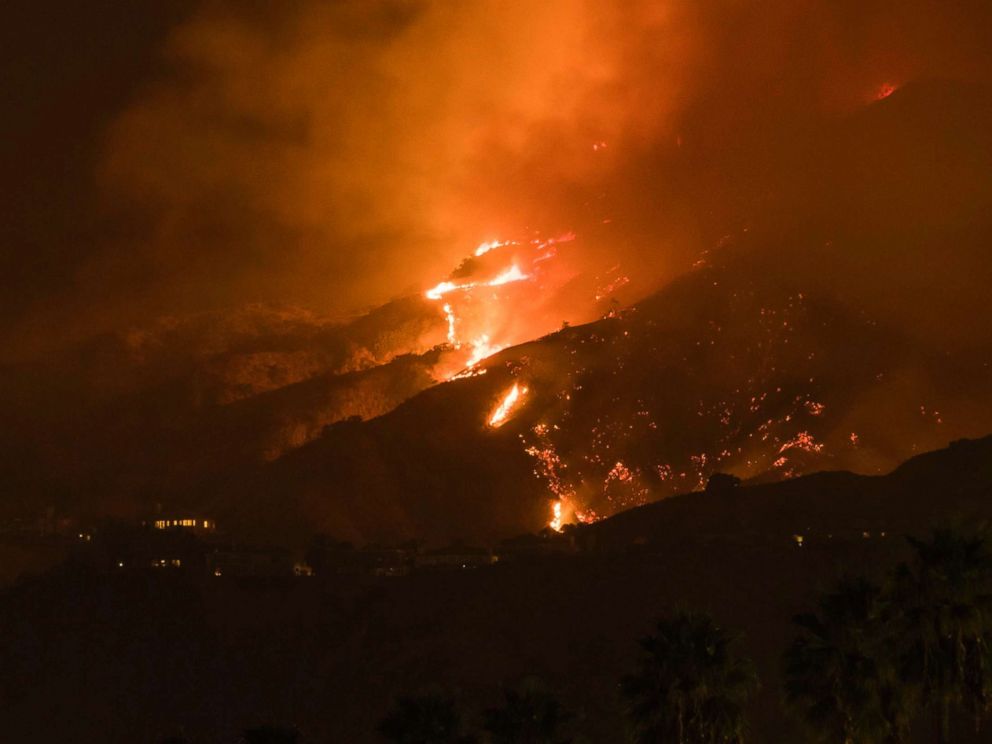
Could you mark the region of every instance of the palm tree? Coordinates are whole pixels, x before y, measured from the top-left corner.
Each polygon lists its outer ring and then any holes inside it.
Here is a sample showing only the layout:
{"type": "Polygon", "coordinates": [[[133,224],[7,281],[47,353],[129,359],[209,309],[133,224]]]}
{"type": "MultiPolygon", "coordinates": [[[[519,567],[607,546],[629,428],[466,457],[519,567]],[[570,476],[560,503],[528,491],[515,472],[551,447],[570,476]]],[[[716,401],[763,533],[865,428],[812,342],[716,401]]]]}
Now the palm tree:
{"type": "Polygon", "coordinates": [[[801,631],[785,654],[785,691],[788,704],[797,711],[815,737],[823,741],[850,744],[867,744],[902,741],[908,728],[909,708],[908,690],[897,677],[897,658],[886,630],[887,615],[881,589],[864,579],[849,579],[841,582],[834,591],[820,598],[818,615],[809,614],[797,616],[794,621],[801,631]]]}
{"type": "Polygon", "coordinates": [[[486,710],[484,727],[494,744],[567,744],[568,740],[562,736],[561,729],[570,717],[558,700],[539,681],[531,679],[521,684],[518,689],[506,690],[503,707],[486,710]]]}
{"type": "Polygon", "coordinates": [[[672,618],[659,621],[655,633],[640,642],[643,653],[636,673],[622,679],[621,690],[628,703],[628,713],[634,740],[640,744],[671,742],[675,744],[738,744],[743,741],[746,728],[744,705],[758,684],[750,661],[732,656],[730,649],[733,638],[722,630],[708,615],[680,610],[672,618]]]}
{"type": "Polygon", "coordinates": [[[915,552],[912,560],[899,566],[892,577],[892,602],[898,609],[898,632],[903,641],[903,673],[919,685],[924,706],[932,712],[937,728],[937,742],[948,742],[950,734],[950,713],[956,707],[963,707],[973,716],[976,727],[992,705],[992,596],[989,592],[992,564],[984,536],[966,536],[947,530],[936,530],[929,541],[909,540],[915,552]]]}
{"type": "Polygon", "coordinates": [[[462,720],[453,700],[438,694],[427,694],[418,696],[398,698],[393,709],[380,723],[378,731],[386,740],[395,744],[469,744],[474,739],[462,735],[462,720]]]}

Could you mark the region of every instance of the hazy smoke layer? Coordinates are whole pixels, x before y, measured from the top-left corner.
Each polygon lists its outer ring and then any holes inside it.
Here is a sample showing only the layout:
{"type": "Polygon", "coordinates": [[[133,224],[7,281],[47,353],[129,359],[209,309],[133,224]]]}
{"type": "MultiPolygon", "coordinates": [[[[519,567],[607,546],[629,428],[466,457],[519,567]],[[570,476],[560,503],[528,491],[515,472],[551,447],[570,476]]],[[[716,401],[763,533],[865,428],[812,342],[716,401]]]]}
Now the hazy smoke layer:
{"type": "Polygon", "coordinates": [[[574,229],[596,262],[620,260],[648,284],[676,275],[727,232],[781,218],[806,174],[782,171],[808,148],[811,128],[863,106],[886,87],[933,77],[983,80],[989,68],[990,11],[980,2],[827,2],[807,0],[673,2],[592,0],[467,0],[463,2],[380,0],[373,2],[203,2],[169,33],[158,74],[149,73],[125,109],[109,119],[97,168],[102,217],[69,290],[59,281],[59,295],[32,301],[29,330],[53,319],[99,330],[155,316],[269,301],[307,306],[319,312],[352,312],[435,280],[481,239],[574,229]]]}

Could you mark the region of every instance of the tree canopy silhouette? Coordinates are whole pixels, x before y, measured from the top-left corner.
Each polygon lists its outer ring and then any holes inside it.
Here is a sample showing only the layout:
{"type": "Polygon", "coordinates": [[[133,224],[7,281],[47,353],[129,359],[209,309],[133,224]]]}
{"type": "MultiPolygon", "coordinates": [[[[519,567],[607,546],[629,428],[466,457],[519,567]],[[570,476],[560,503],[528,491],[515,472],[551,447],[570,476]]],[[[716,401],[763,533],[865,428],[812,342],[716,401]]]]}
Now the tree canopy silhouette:
{"type": "Polygon", "coordinates": [[[427,694],[418,696],[402,697],[397,700],[392,710],[380,723],[379,732],[386,740],[395,744],[472,744],[474,739],[463,734],[463,725],[461,716],[453,700],[438,694],[427,694]]]}
{"type": "Polygon", "coordinates": [[[902,674],[918,686],[923,704],[935,718],[938,742],[949,742],[951,714],[955,708],[966,710],[972,717],[976,728],[992,706],[992,594],[989,590],[992,577],[992,558],[984,535],[969,536],[942,528],[926,541],[908,538],[914,550],[912,559],[896,568],[892,583],[892,600],[898,611],[894,629],[903,644],[902,674]]]}
{"type": "Polygon", "coordinates": [[[785,654],[785,692],[787,702],[802,718],[815,738],[822,741],[864,744],[901,740],[908,729],[909,710],[909,691],[898,675],[898,661],[893,644],[886,630],[889,613],[881,589],[863,578],[842,580],[834,590],[821,598],[818,613],[797,616],[794,621],[801,631],[785,654]]]}
{"type": "Polygon", "coordinates": [[[493,744],[569,744],[563,733],[563,728],[571,717],[556,697],[537,680],[530,679],[525,681],[516,689],[507,690],[504,695],[504,704],[500,707],[487,710],[484,715],[485,727],[493,744]]]}
{"type": "Polygon", "coordinates": [[[655,633],[639,642],[643,651],[637,672],[624,678],[620,686],[628,704],[627,711],[634,740],[639,743],[672,742],[679,744],[738,744],[743,741],[747,730],[744,705],[757,686],[757,679],[750,661],[733,655],[730,649],[733,637],[718,626],[708,615],[681,610],[672,617],[659,621],[655,633]]]}

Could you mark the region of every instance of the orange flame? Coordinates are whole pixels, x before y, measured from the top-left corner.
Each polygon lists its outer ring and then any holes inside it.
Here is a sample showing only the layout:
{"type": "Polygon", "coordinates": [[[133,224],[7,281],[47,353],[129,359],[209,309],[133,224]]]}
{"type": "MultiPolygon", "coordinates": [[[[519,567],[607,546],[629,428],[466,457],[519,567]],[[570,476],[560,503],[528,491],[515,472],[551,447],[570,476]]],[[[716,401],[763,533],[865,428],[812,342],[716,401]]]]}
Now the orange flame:
{"type": "Polygon", "coordinates": [[[455,315],[450,303],[444,303],[443,308],[447,323],[447,339],[450,344],[455,345],[457,344],[457,340],[455,328],[455,315]]]}
{"type": "Polygon", "coordinates": [[[515,383],[506,393],[501,401],[491,414],[488,421],[490,427],[497,428],[503,425],[510,417],[528,391],[527,387],[515,383]]]}
{"type": "Polygon", "coordinates": [[[529,279],[529,275],[522,272],[517,265],[513,264],[493,279],[483,282],[471,282],[460,284],[449,281],[444,281],[424,293],[428,299],[437,300],[450,292],[466,290],[481,286],[491,287],[529,279]]]}
{"type": "Polygon", "coordinates": [[[504,346],[492,345],[488,334],[484,334],[471,342],[472,350],[472,354],[467,363],[467,368],[472,368],[479,362],[501,350],[504,346]]]}
{"type": "Polygon", "coordinates": [[[477,258],[492,250],[503,246],[517,244],[513,241],[505,241],[493,240],[495,241],[484,242],[478,246],[474,254],[477,258]]]}
{"type": "MultiPolygon", "coordinates": [[[[446,380],[470,375],[480,362],[507,347],[522,340],[520,331],[527,321],[521,323],[513,309],[501,307],[503,300],[501,292],[484,293],[475,291],[517,283],[532,282],[544,288],[542,281],[547,275],[541,264],[557,256],[559,245],[576,239],[574,233],[568,232],[553,238],[536,238],[525,241],[495,239],[478,245],[474,253],[475,258],[487,256],[482,262],[470,265],[472,272],[487,272],[483,277],[454,275],[430,288],[424,294],[428,300],[439,302],[446,322],[446,340],[451,349],[461,353],[453,356],[458,362],[446,361],[444,369],[434,372],[446,380]],[[498,249],[511,249],[516,257],[504,263],[499,273],[489,273],[500,259],[485,255],[498,249]],[[511,330],[507,321],[511,316],[515,327],[511,330]]],[[[551,329],[538,327],[536,335],[551,329]]]]}

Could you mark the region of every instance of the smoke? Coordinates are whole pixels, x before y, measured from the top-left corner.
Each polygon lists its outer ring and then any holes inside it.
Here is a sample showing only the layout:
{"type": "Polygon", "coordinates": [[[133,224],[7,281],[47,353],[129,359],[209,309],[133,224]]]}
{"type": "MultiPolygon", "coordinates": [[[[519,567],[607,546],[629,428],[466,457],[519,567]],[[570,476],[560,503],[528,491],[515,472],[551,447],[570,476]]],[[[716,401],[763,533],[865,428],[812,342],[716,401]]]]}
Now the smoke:
{"type": "MultiPolygon", "coordinates": [[[[137,70],[143,80],[124,107],[106,112],[94,171],[96,198],[82,190],[77,201],[94,211],[78,261],[64,267],[30,245],[13,246],[32,264],[33,296],[9,317],[21,321],[21,337],[87,333],[172,315],[268,302],[302,306],[327,315],[349,314],[435,282],[482,240],[577,231],[576,268],[596,270],[621,262],[641,294],[681,273],[725,235],[796,213],[795,193],[811,194],[808,174],[796,172],[795,161],[814,145],[811,133],[870,103],[882,88],[933,78],[987,79],[992,11],[984,3],[917,0],[906,3],[803,0],[681,2],[585,0],[509,0],[252,3],[203,0],[173,27],[158,52],[158,68],[137,70]]],[[[116,71],[100,68],[91,77],[120,78],[116,71]]]]}
{"type": "MultiPolygon", "coordinates": [[[[6,140],[30,153],[5,162],[2,178],[19,193],[4,227],[0,270],[11,286],[0,304],[0,359],[26,361],[23,367],[0,370],[9,414],[6,470],[28,489],[50,477],[53,495],[67,490],[54,474],[92,468],[92,492],[138,493],[119,463],[133,447],[140,477],[153,483],[159,473],[143,461],[149,430],[182,441],[163,458],[162,474],[190,455],[181,432],[193,410],[261,399],[283,390],[307,416],[304,433],[281,421],[276,452],[314,435],[336,415],[373,415],[428,383],[424,363],[401,359],[353,401],[346,388],[318,395],[301,383],[421,351],[445,334],[440,307],[417,299],[484,241],[576,236],[541,275],[550,296],[535,298],[539,282],[508,286],[497,318],[487,304],[456,306],[466,340],[486,329],[501,346],[556,327],[586,301],[592,314],[599,287],[621,287],[621,300],[632,303],[723,250],[748,271],[891,330],[926,358],[894,373],[900,384],[860,401],[842,428],[869,434],[866,421],[880,421],[886,449],[902,455],[907,422],[891,414],[909,398],[985,429],[986,408],[944,389],[987,371],[989,262],[992,154],[992,7],[984,2],[849,0],[458,0],[303,0],[294,3],[187,0],[166,13],[154,3],[88,5],[81,36],[144,50],[140,55],[101,54],[61,32],[56,45],[75,77],[57,84],[22,72],[52,63],[49,46],[22,41],[27,61],[11,73],[25,105],[7,106],[18,126],[6,140]],[[415,294],[347,327],[331,322],[415,294]],[[936,383],[931,361],[965,348],[936,383]],[[84,440],[103,455],[95,464],[76,443],[84,440]]],[[[506,251],[460,267],[499,273],[506,251]]],[[[39,5],[37,27],[49,31],[48,11],[39,5]]]]}
{"type": "Polygon", "coordinates": [[[129,220],[139,213],[150,232],[137,252],[177,286],[167,289],[214,301],[286,298],[323,311],[340,312],[375,304],[444,274],[481,239],[567,229],[587,206],[570,202],[575,194],[587,201],[615,160],[611,148],[649,139],[668,117],[692,55],[676,30],[674,13],[639,11],[640,36],[672,37],[650,54],[667,79],[649,91],[627,77],[629,47],[616,43],[625,21],[616,11],[559,0],[537,4],[521,2],[426,3],[422,2],[306,3],[246,13],[241,5],[209,3],[172,34],[166,52],[175,74],[149,86],[110,128],[101,178],[110,205],[129,220]]]}

